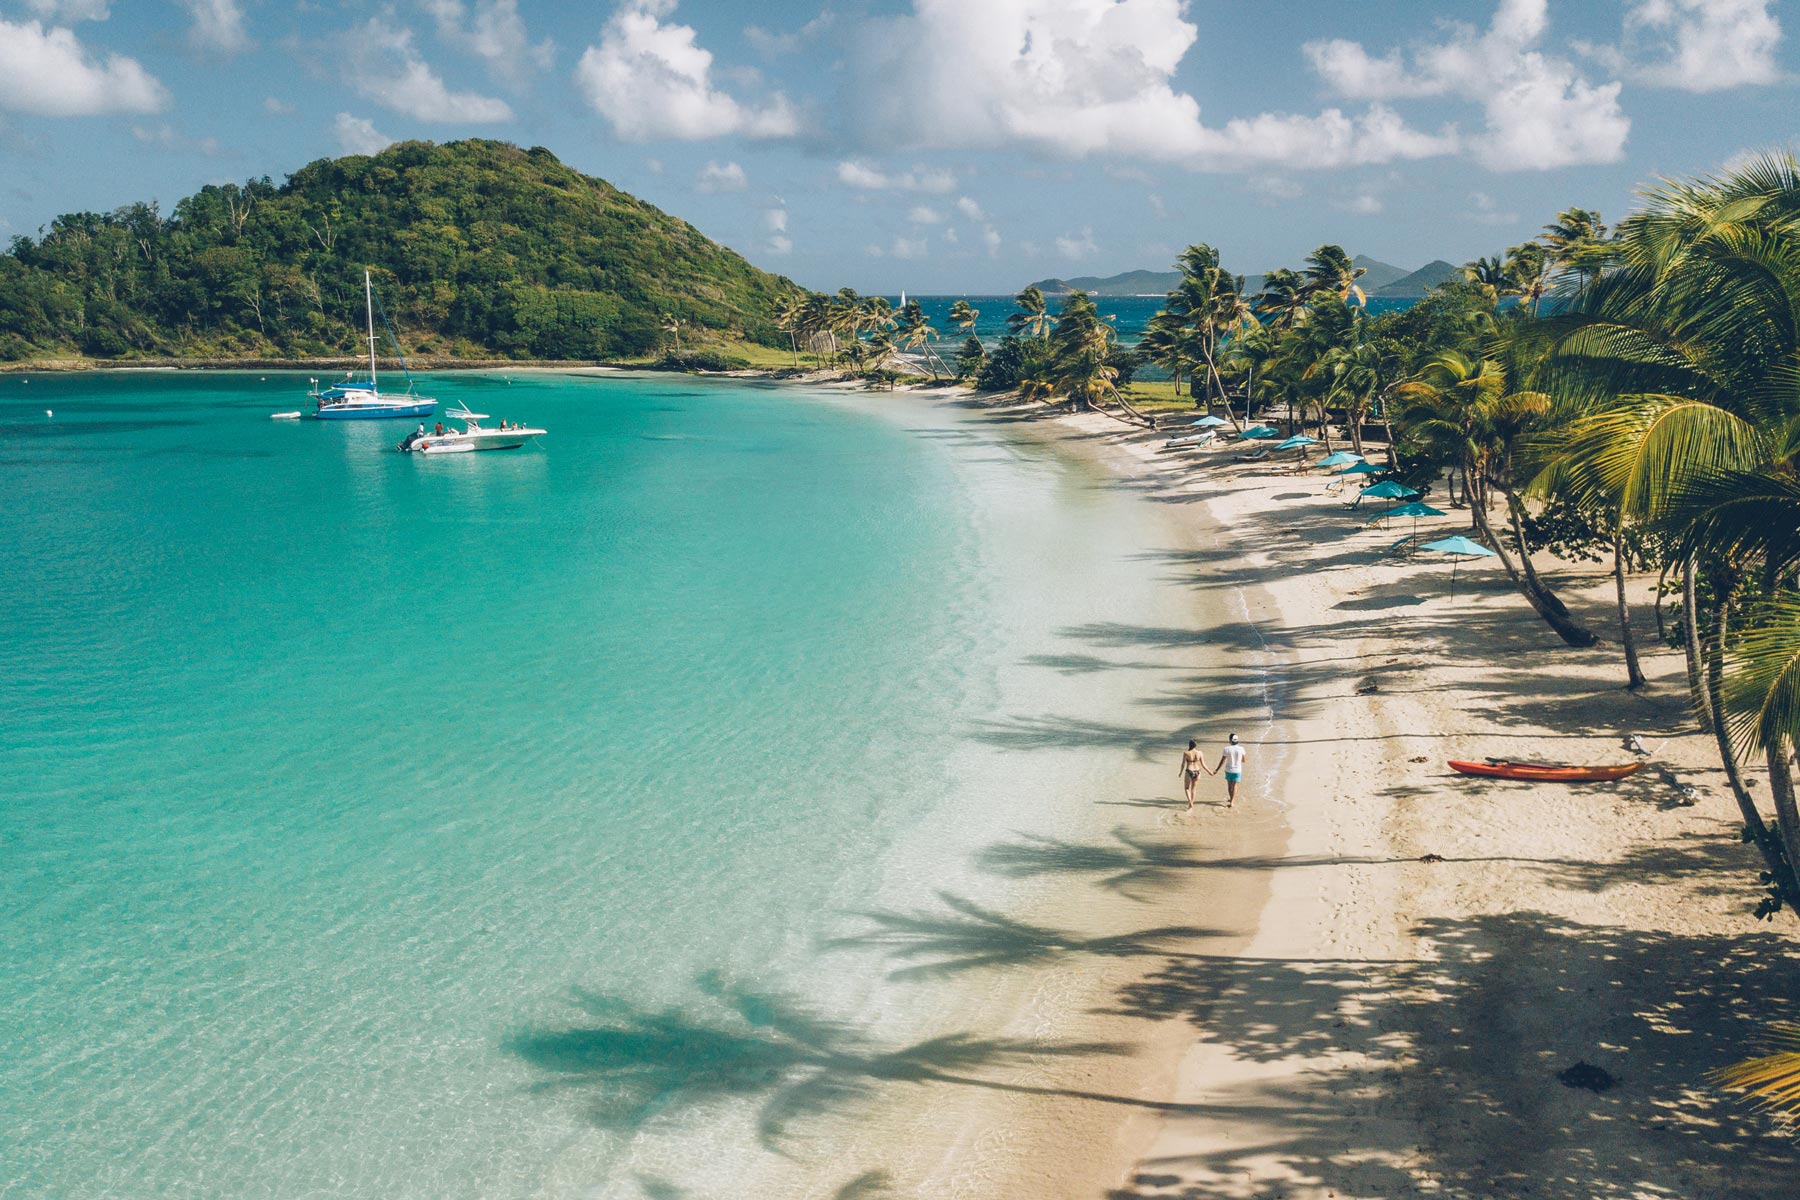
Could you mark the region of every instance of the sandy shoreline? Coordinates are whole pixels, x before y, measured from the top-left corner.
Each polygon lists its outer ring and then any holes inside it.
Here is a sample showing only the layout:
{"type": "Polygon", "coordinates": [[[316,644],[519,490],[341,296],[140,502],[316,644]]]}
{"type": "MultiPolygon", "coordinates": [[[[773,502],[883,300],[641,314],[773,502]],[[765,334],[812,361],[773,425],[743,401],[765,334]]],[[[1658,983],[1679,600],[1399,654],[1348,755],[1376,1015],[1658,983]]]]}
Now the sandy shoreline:
{"type": "MultiPolygon", "coordinates": [[[[1379,552],[1392,538],[1324,493],[1325,480],[1234,463],[1227,451],[1168,456],[1157,439],[1098,415],[1055,417],[1147,497],[1207,513],[1193,524],[1227,531],[1180,570],[1181,582],[1214,606],[1229,592],[1246,597],[1273,663],[1272,725],[1251,752],[1254,771],[1280,767],[1279,785],[1230,818],[1239,837],[1278,804],[1292,829],[1284,851],[1246,854],[1214,825],[1179,858],[1176,908],[1206,904],[1226,871],[1243,897],[1259,888],[1269,897],[1253,932],[1141,958],[1101,1011],[1152,1058],[1179,1045],[1176,1062],[1141,1066],[1143,1095],[1165,1105],[1155,1120],[1117,1123],[1111,1141],[1071,1145],[1014,1196],[1381,1198],[1405,1195],[1599,1197],[1790,1196],[1795,1148],[1768,1120],[1706,1085],[1704,1072],[1743,1054],[1800,979],[1790,930],[1754,920],[1755,873],[1709,745],[1685,714],[1680,655],[1653,645],[1645,659],[1651,687],[1628,694],[1615,646],[1568,651],[1494,569],[1465,571],[1452,601],[1444,562],[1388,560],[1379,552]],[[1621,761],[1626,732],[1658,748],[1653,768],[1619,784],[1564,789],[1466,780],[1447,771],[1444,758],[1527,752],[1574,761],[1621,761]],[[1557,1073],[1581,1061],[1603,1068],[1618,1084],[1602,1094],[1563,1085],[1557,1073]],[[1700,789],[1697,807],[1675,807],[1674,779],[1700,789]],[[1098,1189],[1083,1166],[1104,1157],[1112,1174],[1098,1189]]],[[[1604,635],[1612,610],[1602,566],[1541,563],[1574,610],[1604,635]]],[[[1641,639],[1655,642],[1648,579],[1632,580],[1641,639]]],[[[1200,686],[1232,687],[1227,670],[1200,686]]]]}

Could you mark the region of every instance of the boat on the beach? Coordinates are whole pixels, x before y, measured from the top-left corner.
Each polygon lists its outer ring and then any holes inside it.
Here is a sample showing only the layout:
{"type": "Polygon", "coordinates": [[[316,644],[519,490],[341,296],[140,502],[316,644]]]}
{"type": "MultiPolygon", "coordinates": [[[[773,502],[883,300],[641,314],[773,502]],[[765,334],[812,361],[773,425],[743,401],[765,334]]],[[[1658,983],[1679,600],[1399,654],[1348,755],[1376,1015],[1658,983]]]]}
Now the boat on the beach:
{"type": "Polygon", "coordinates": [[[1167,440],[1164,444],[1165,449],[1192,447],[1209,444],[1216,439],[1216,434],[1209,429],[1204,432],[1186,435],[1167,440]]]}
{"type": "MultiPolygon", "coordinates": [[[[376,306],[370,273],[365,270],[365,296],[368,326],[369,360],[367,380],[349,379],[310,392],[317,405],[311,417],[322,420],[375,419],[431,416],[436,410],[436,400],[417,396],[415,386],[395,337],[395,351],[407,381],[406,391],[399,396],[383,395],[379,390],[377,376],[378,338],[374,329],[376,306]]],[[[382,322],[392,338],[384,313],[382,322]]]]}
{"type": "Polygon", "coordinates": [[[1488,759],[1481,762],[1448,760],[1448,765],[1455,771],[1465,775],[1537,782],[1565,782],[1570,783],[1615,781],[1634,774],[1643,767],[1642,761],[1619,764],[1581,765],[1554,763],[1520,762],[1501,759],[1488,759]]]}
{"type": "Polygon", "coordinates": [[[471,412],[464,406],[446,412],[445,416],[461,420],[465,426],[460,430],[450,429],[442,433],[425,432],[423,426],[398,444],[397,449],[407,453],[442,454],[518,448],[531,438],[545,434],[545,429],[522,426],[483,427],[480,423],[488,415],[471,412]]]}

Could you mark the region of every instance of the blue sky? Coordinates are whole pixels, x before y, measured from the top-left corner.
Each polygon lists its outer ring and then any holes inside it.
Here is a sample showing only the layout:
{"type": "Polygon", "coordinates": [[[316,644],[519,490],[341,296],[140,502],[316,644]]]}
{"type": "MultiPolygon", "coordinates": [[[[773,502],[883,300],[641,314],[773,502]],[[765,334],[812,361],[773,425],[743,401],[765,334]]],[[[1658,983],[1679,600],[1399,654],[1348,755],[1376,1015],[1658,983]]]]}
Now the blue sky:
{"type": "Polygon", "coordinates": [[[1798,63],[1786,26],[1799,18],[1784,0],[1482,0],[1249,4],[1196,0],[601,0],[580,6],[529,0],[0,0],[0,236],[32,232],[56,214],[156,198],[166,207],[205,183],[284,174],[317,157],[374,150],[395,139],[485,136],[552,148],[563,160],[686,218],[763,267],[825,290],[1005,293],[1034,278],[1165,267],[1187,242],[1212,241],[1239,272],[1295,263],[1323,241],[1412,268],[1436,256],[1460,262],[1521,241],[1570,204],[1623,214],[1640,183],[1714,170],[1746,152],[1792,144],[1798,63]]]}

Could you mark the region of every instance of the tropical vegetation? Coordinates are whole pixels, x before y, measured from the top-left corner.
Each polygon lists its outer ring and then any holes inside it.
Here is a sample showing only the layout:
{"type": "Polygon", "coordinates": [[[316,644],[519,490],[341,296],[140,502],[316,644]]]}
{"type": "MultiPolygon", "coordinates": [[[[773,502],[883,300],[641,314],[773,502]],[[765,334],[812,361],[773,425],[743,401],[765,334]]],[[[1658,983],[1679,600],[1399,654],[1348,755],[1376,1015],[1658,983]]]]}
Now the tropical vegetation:
{"type": "Polygon", "coordinates": [[[769,310],[792,286],[708,239],[685,222],[564,165],[549,150],[471,139],[442,145],[405,141],[374,155],[314,161],[277,186],[266,178],[204,187],[165,214],[153,203],[59,217],[35,235],[16,237],[0,260],[0,361],[45,358],[303,358],[357,353],[362,345],[362,271],[369,268],[387,314],[409,351],[446,356],[586,360],[688,350],[703,336],[784,346],[769,310]]]}

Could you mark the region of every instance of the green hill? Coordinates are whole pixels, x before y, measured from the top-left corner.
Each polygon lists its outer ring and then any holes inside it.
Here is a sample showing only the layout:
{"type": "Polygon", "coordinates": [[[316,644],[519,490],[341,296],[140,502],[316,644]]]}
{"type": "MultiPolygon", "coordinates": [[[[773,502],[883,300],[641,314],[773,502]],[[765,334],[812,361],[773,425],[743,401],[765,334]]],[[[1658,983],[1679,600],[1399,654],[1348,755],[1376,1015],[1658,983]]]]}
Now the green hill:
{"type": "Polygon", "coordinates": [[[665,313],[726,335],[775,345],[771,301],[793,285],[754,267],[678,218],[561,164],[550,151],[484,140],[399,143],[377,154],[311,162],[278,187],[265,179],[204,188],[163,217],[152,204],[58,217],[40,239],[18,238],[0,259],[0,361],[78,353],[91,357],[298,358],[359,353],[363,316],[362,270],[372,269],[379,295],[408,352],[466,357],[590,359],[646,354],[658,345],[665,313]]]}
{"type": "Polygon", "coordinates": [[[1461,269],[1443,260],[1435,260],[1419,269],[1369,293],[1373,296],[1391,299],[1420,299],[1433,288],[1462,278],[1461,269]]]}

